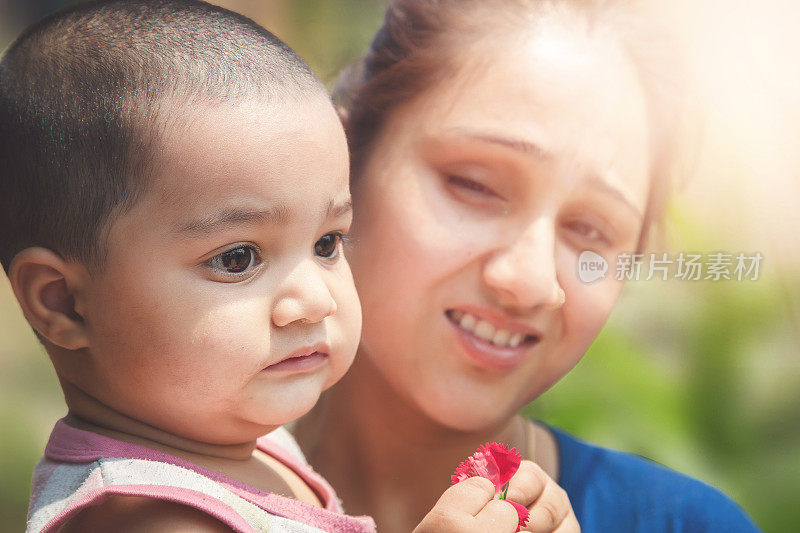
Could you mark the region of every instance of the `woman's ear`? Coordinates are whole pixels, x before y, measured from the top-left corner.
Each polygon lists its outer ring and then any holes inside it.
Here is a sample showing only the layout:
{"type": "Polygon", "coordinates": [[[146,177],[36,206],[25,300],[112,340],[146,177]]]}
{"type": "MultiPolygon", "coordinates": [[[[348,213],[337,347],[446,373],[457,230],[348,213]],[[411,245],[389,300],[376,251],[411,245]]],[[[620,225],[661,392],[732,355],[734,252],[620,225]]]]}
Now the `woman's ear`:
{"type": "Polygon", "coordinates": [[[55,345],[71,350],[76,350],[88,346],[88,336],[83,318],[76,312],[73,293],[77,279],[77,263],[68,263],[60,256],[51,250],[40,247],[31,247],[21,251],[12,259],[9,269],[9,277],[13,291],[28,321],[39,334],[55,345]]]}
{"type": "Polygon", "coordinates": [[[345,107],[341,106],[336,106],[336,111],[346,133],[349,131],[349,111],[345,107]]]}

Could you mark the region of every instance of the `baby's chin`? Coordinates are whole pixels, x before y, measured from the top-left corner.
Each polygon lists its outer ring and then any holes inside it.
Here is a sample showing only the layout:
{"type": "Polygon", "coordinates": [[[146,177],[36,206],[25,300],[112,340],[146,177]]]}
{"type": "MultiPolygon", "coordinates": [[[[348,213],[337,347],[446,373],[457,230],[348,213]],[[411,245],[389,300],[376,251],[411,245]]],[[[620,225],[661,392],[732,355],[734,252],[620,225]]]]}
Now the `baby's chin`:
{"type": "Polygon", "coordinates": [[[269,383],[262,383],[257,394],[248,399],[247,404],[240,409],[241,427],[235,437],[231,436],[232,441],[245,437],[249,440],[257,438],[277,427],[293,422],[310,412],[318,402],[322,393],[337,383],[345,374],[351,361],[340,361],[332,361],[332,365],[312,374],[279,378],[269,383]]]}
{"type": "Polygon", "coordinates": [[[310,411],[319,399],[320,393],[313,395],[298,397],[293,404],[260,412],[245,413],[242,418],[230,424],[227,428],[223,429],[218,425],[207,431],[196,440],[218,445],[231,445],[254,441],[260,437],[267,434],[281,426],[288,424],[298,419],[310,411]]]}
{"type": "Polygon", "coordinates": [[[250,419],[262,425],[275,427],[283,425],[298,419],[308,413],[320,399],[321,393],[337,381],[327,376],[317,376],[318,379],[310,380],[284,387],[279,386],[274,390],[270,391],[262,400],[261,405],[253,406],[256,411],[250,419]]]}

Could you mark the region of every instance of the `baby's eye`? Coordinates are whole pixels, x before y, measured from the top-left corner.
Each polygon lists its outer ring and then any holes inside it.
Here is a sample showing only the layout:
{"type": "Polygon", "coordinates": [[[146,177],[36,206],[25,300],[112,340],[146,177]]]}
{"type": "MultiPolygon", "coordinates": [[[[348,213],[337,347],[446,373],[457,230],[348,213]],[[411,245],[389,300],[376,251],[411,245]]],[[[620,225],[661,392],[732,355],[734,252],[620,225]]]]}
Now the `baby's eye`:
{"type": "Polygon", "coordinates": [[[314,251],[317,256],[328,259],[332,259],[337,257],[339,253],[339,244],[343,238],[343,234],[340,232],[333,232],[325,235],[316,242],[314,246],[314,251]]]}
{"type": "Polygon", "coordinates": [[[249,277],[255,267],[259,265],[261,261],[256,250],[250,246],[240,246],[221,253],[207,260],[205,264],[211,269],[217,273],[229,278],[233,281],[237,281],[249,277]]]}

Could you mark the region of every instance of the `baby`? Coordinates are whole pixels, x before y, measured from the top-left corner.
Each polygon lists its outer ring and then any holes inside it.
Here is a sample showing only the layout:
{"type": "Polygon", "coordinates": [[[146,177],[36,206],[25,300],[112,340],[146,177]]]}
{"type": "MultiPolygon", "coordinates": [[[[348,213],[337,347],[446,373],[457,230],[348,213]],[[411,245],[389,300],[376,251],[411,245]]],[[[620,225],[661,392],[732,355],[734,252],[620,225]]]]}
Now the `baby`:
{"type": "MultiPolygon", "coordinates": [[[[343,130],[323,86],[293,50],[249,19],[202,2],[170,0],[90,2],[57,14],[30,28],[11,46],[0,63],[0,258],[25,315],[45,346],[63,388],[69,414],[55,425],[45,452],[34,473],[28,531],[150,531],[182,529],[197,531],[373,531],[371,518],[345,516],[331,487],[310,469],[281,425],[302,416],[346,372],[355,354],[360,332],[360,307],[341,244],[351,222],[347,147],[343,130]]],[[[495,490],[487,480],[452,486],[417,529],[421,531],[515,531],[518,517],[510,505],[492,499],[495,490]]],[[[521,468],[516,493],[535,497],[534,482],[521,468]]]]}

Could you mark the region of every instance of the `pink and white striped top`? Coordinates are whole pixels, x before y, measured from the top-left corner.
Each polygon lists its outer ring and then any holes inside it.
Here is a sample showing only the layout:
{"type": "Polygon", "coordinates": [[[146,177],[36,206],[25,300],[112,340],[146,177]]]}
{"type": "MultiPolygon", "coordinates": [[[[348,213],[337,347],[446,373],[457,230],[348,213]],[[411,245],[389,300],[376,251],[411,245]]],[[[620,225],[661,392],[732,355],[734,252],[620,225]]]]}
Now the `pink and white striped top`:
{"type": "Polygon", "coordinates": [[[327,532],[358,533],[375,531],[374,521],[367,516],[355,517],[344,515],[333,488],[308,465],[288,432],[282,428],[257,440],[257,447],[294,471],[319,495],[325,507],[320,508],[280,495],[265,492],[172,455],[72,427],[62,420],[57,422],[52,432],[43,457],[34,469],[27,532],[55,532],[81,510],[100,503],[110,495],[144,496],[188,505],[212,515],[238,532],[327,532]]]}

